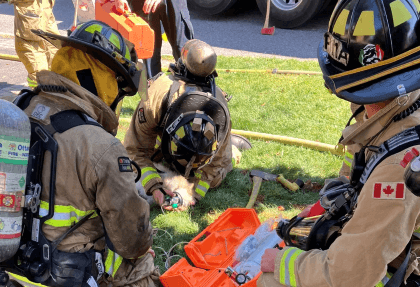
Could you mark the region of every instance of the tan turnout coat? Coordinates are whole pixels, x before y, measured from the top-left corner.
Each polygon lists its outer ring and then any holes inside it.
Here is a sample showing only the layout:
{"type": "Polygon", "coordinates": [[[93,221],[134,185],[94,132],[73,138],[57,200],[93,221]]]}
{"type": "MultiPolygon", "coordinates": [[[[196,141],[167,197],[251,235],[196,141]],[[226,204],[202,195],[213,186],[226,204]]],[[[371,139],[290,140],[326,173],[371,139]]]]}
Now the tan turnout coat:
{"type": "MultiPolygon", "coordinates": [[[[175,79],[172,75],[162,75],[153,82],[148,90],[148,97],[147,101],[141,100],[133,116],[124,140],[124,144],[131,159],[135,161],[142,170],[142,183],[147,194],[150,196],[153,190],[161,188],[163,183],[162,179],[157,173],[153,174],[150,180],[146,177],[156,171],[151,171],[154,167],[151,157],[160,147],[160,140],[163,134],[158,129],[159,124],[162,116],[162,101],[169,90],[175,79]]],[[[210,163],[199,171],[195,173],[195,177],[188,179],[194,183],[193,197],[201,200],[201,196],[194,191],[198,188],[206,192],[210,188],[217,187],[232,169],[232,148],[230,136],[230,125],[229,130],[226,136],[226,139],[210,163]]],[[[200,91],[200,87],[193,85],[182,83],[180,89],[173,95],[173,102],[188,89],[196,89],[200,91]]],[[[221,89],[217,89],[217,93],[221,93],[221,89]]]]}
{"type": "MultiPolygon", "coordinates": [[[[405,199],[377,199],[373,198],[374,187],[375,183],[403,183],[404,168],[399,164],[409,149],[388,157],[376,167],[362,189],[358,201],[354,215],[344,227],[339,238],[332,244],[328,250],[311,250],[306,252],[288,247],[279,252],[276,258],[274,273],[263,273],[258,282],[259,287],[286,286],[315,287],[350,287],[359,286],[363,287],[382,286],[380,282],[384,283],[388,280],[386,275],[388,264],[396,268],[405,257],[404,250],[409,240],[413,241],[412,252],[406,277],[412,272],[419,273],[417,257],[420,252],[420,242],[415,234],[420,225],[420,198],[415,196],[405,187],[405,199]],[[293,274],[284,275],[288,270],[294,270],[293,274]],[[286,266],[286,272],[281,274],[281,270],[286,266]]],[[[397,114],[411,106],[420,96],[420,91],[415,91],[407,97],[396,99],[369,119],[365,115],[364,119],[351,126],[347,127],[343,132],[344,139],[343,143],[350,146],[357,151],[375,135],[397,114]]],[[[394,122],[370,144],[378,147],[386,140],[399,133],[409,128],[420,125],[420,111],[418,110],[399,122],[394,122]]],[[[373,155],[373,151],[366,151],[366,161],[373,155]]],[[[420,150],[420,146],[415,147],[420,150]]]]}
{"type": "MultiPolygon", "coordinates": [[[[50,124],[50,116],[65,110],[78,110],[93,118],[104,127],[84,125],[71,128],[63,133],[55,133],[54,138],[58,144],[55,203],[58,208],[67,209],[73,212],[71,220],[78,221],[81,214],[96,210],[96,214],[64,239],[58,246],[59,250],[69,252],[82,252],[92,249],[102,251],[105,246],[103,238],[106,232],[118,255],[125,258],[115,274],[109,278],[112,286],[156,286],[149,277],[150,273],[155,281],[159,274],[153,265],[153,258],[148,254],[140,259],[134,259],[146,254],[152,244],[152,229],[149,217],[149,204],[139,196],[134,182],[135,176],[133,172],[119,172],[119,157],[128,157],[126,150],[119,140],[110,133],[117,130],[118,121],[113,111],[99,98],[66,78],[53,72],[43,71],[37,74],[38,84],[64,86],[69,90],[65,93],[41,92],[32,99],[25,112],[32,119],[46,125],[50,124]],[[127,259],[132,259],[130,264],[127,259]]],[[[69,227],[55,216],[61,215],[56,212],[53,218],[42,227],[48,240],[53,241],[60,237],[69,227]]],[[[49,197],[49,189],[48,185],[50,174],[49,158],[47,155],[43,168],[43,188],[41,199],[44,204],[43,209],[49,197]]]]}

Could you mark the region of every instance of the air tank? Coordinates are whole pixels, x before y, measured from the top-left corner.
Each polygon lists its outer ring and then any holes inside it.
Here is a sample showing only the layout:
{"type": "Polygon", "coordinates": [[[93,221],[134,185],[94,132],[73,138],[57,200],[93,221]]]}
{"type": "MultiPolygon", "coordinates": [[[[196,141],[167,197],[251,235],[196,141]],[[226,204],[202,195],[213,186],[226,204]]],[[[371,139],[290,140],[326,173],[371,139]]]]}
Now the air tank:
{"type": "Polygon", "coordinates": [[[15,255],[19,247],[22,228],[23,209],[22,207],[24,199],[29,151],[31,130],[29,118],[22,110],[10,102],[0,99],[0,262],[7,260],[15,255]]]}

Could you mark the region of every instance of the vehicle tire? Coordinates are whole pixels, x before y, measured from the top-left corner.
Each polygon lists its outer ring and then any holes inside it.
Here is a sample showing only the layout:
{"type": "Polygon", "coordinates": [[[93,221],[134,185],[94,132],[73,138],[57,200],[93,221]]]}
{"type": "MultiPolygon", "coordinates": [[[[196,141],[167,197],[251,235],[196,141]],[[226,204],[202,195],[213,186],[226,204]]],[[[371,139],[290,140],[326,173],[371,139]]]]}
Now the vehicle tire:
{"type": "Polygon", "coordinates": [[[196,11],[201,14],[213,15],[225,12],[226,11],[234,5],[238,0],[188,0],[188,5],[190,10],[196,11]]]}
{"type": "MultiPolygon", "coordinates": [[[[317,14],[326,0],[271,0],[270,13],[270,22],[275,24],[276,27],[288,29],[295,28],[304,24],[317,14]]],[[[265,18],[267,6],[267,0],[256,0],[259,8],[261,12],[265,18]]]]}

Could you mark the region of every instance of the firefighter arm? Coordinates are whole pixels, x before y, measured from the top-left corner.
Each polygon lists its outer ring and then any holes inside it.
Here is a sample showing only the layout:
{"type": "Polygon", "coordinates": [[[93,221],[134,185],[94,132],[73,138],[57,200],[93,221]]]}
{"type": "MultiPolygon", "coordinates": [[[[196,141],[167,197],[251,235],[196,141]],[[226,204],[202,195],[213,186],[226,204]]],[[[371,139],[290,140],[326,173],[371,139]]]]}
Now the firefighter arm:
{"type": "Polygon", "coordinates": [[[230,136],[230,131],[229,131],[224,142],[216,154],[211,162],[207,165],[194,173],[194,197],[199,200],[205,196],[209,188],[214,188],[220,185],[222,181],[226,176],[228,172],[232,171],[232,148],[230,136]]]}
{"type": "Polygon", "coordinates": [[[124,148],[119,141],[115,142],[97,162],[94,168],[93,179],[96,183],[96,204],[100,212],[105,227],[106,235],[113,246],[107,246],[124,258],[136,258],[146,253],[152,245],[152,229],[149,217],[149,212],[150,208],[147,202],[139,196],[134,182],[135,176],[128,161],[128,156],[124,148]]]}
{"type": "Polygon", "coordinates": [[[354,215],[344,227],[342,233],[326,251],[316,250],[305,252],[296,248],[285,248],[277,255],[274,276],[282,284],[289,286],[296,286],[307,287],[311,286],[328,287],[372,286],[388,280],[387,265],[403,252],[413,233],[419,212],[420,200],[407,190],[404,191],[404,198],[387,199],[387,193],[391,196],[396,190],[396,183],[402,183],[404,169],[398,164],[400,159],[391,156],[376,168],[362,189],[354,215]],[[378,184],[382,185],[382,195],[380,199],[374,198],[374,193],[378,191],[378,184]]]}
{"type": "Polygon", "coordinates": [[[124,145],[128,153],[129,157],[137,163],[141,169],[141,182],[147,195],[152,195],[152,191],[162,187],[162,180],[157,171],[151,159],[154,153],[160,146],[160,138],[157,132],[158,120],[155,112],[149,107],[148,103],[142,100],[134,113],[128,130],[124,140],[124,145]]]}

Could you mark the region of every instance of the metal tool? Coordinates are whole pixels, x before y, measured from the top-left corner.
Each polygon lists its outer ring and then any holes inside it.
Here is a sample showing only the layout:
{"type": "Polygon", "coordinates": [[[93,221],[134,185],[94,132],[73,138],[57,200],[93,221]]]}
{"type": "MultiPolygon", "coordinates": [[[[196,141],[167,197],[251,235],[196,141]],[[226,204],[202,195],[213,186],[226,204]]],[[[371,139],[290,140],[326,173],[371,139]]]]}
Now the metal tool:
{"type": "Polygon", "coordinates": [[[262,180],[271,181],[276,181],[280,183],[286,188],[292,191],[296,191],[303,187],[304,186],[304,182],[302,180],[298,179],[293,183],[284,178],[285,177],[281,174],[277,175],[276,174],[272,174],[257,170],[252,170],[250,175],[255,179],[255,177],[261,178],[262,180]]]}

